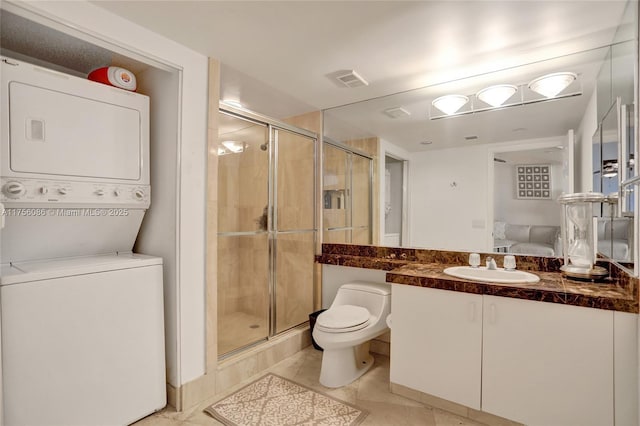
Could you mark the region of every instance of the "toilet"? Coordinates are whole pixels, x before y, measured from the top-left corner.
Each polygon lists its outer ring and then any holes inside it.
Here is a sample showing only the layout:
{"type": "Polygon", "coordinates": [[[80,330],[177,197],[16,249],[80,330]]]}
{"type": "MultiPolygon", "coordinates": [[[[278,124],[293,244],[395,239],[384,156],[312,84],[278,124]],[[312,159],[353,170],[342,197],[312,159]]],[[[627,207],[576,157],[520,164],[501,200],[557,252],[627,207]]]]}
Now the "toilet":
{"type": "Polygon", "coordinates": [[[314,326],[313,337],[317,344],[324,349],[320,377],[320,383],[326,387],[335,388],[347,385],[363,375],[373,364],[373,358],[369,352],[369,341],[389,330],[385,319],[390,314],[391,302],[391,284],[386,284],[357,281],[344,284],[340,287],[330,308],[319,315],[314,326]]]}

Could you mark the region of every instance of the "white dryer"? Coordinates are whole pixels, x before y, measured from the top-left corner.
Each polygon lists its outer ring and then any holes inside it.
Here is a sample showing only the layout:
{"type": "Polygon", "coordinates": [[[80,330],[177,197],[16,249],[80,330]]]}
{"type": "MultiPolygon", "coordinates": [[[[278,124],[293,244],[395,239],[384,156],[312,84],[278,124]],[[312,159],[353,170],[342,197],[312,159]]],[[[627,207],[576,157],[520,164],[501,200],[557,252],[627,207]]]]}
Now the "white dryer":
{"type": "Polygon", "coordinates": [[[149,151],[149,97],[104,85],[2,56],[0,79],[0,123],[0,201],[6,209],[0,256],[3,263],[30,260],[106,253],[131,250],[146,210],[150,204],[149,151]]]}

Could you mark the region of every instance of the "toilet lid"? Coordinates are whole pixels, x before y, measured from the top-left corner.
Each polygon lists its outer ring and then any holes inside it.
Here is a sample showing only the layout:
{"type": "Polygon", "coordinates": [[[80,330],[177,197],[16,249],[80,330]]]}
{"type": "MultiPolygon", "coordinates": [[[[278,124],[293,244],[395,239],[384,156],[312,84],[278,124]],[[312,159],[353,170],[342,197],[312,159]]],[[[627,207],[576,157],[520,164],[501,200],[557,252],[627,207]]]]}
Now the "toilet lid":
{"type": "Polygon", "coordinates": [[[341,305],[332,307],[318,316],[316,324],[325,329],[333,329],[337,330],[348,329],[353,329],[359,326],[364,327],[370,318],[370,312],[365,308],[360,306],[346,305],[341,305]]]}

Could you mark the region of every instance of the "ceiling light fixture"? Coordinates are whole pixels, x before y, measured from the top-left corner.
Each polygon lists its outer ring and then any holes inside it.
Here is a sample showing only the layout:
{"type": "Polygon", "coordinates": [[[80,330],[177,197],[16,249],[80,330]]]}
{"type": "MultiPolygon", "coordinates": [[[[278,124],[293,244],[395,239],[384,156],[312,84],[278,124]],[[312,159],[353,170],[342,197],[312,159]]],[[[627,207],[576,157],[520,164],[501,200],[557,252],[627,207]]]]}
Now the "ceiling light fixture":
{"type": "MultiPolygon", "coordinates": [[[[501,109],[548,101],[554,101],[561,98],[567,98],[582,95],[582,82],[579,74],[569,72],[556,72],[533,79],[529,84],[499,84],[490,86],[477,91],[475,95],[444,95],[433,100],[429,109],[429,116],[432,121],[454,115],[458,116],[500,108],[501,109]],[[460,111],[467,102],[469,106],[460,111]],[[535,94],[541,95],[546,98],[541,98],[535,94]]],[[[524,128],[519,128],[512,131],[524,131],[524,128]]]]}
{"type": "Polygon", "coordinates": [[[564,90],[577,79],[577,74],[570,72],[559,72],[557,73],[548,74],[533,80],[529,83],[528,87],[533,91],[548,98],[553,98],[555,97],[564,90]]]}
{"type": "Polygon", "coordinates": [[[243,142],[239,142],[233,141],[227,140],[229,141],[225,141],[221,142],[222,145],[231,152],[234,153],[240,153],[244,151],[247,145],[243,142]]]}
{"type": "Polygon", "coordinates": [[[469,97],[462,95],[447,95],[436,98],[432,101],[432,105],[439,110],[448,115],[453,115],[463,106],[469,101],[469,97]]]}
{"type": "Polygon", "coordinates": [[[518,88],[514,85],[506,84],[496,85],[485,88],[476,93],[476,97],[481,100],[481,101],[490,105],[493,107],[498,107],[502,105],[517,92],[518,88]]]}

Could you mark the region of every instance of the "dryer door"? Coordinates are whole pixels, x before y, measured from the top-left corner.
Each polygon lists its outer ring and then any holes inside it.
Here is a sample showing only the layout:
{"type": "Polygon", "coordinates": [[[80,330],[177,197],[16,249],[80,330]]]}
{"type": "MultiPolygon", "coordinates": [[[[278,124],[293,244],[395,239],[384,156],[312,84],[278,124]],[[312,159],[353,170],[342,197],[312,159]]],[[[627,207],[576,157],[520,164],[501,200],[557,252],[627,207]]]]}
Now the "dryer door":
{"type": "Polygon", "coordinates": [[[65,93],[19,82],[13,81],[9,83],[10,127],[10,168],[13,172],[37,174],[132,180],[141,179],[143,122],[140,111],[111,103],[106,98],[98,100],[65,93]]]}

